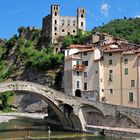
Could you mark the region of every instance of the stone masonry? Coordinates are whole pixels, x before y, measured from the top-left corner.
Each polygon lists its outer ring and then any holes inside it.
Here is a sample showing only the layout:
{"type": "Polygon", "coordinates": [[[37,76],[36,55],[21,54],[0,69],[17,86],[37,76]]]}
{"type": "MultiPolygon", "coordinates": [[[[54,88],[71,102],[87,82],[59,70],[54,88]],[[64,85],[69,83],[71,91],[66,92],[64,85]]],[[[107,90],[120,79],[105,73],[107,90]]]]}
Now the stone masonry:
{"type": "Polygon", "coordinates": [[[57,43],[59,38],[63,36],[70,35],[76,35],[78,31],[78,29],[80,29],[84,31],[86,30],[86,10],[83,8],[78,8],[77,11],[77,16],[74,17],[70,16],[60,16],[60,6],[58,5],[51,5],[51,14],[43,18],[42,28],[43,34],[43,36],[47,37],[51,43],[57,43]]]}
{"type": "Polygon", "coordinates": [[[138,109],[113,105],[102,103],[95,101],[90,101],[79,97],[71,96],[65,94],[49,88],[49,87],[38,84],[32,82],[22,81],[12,81],[10,82],[6,82],[0,83],[0,92],[13,91],[26,91],[31,92],[37,95],[47,102],[48,104],[54,111],[59,118],[63,127],[63,128],[76,131],[85,131],[86,133],[86,125],[108,126],[115,127],[116,127],[117,123],[122,123],[125,119],[125,125],[122,127],[131,128],[139,128],[140,126],[140,109],[138,109]]]}

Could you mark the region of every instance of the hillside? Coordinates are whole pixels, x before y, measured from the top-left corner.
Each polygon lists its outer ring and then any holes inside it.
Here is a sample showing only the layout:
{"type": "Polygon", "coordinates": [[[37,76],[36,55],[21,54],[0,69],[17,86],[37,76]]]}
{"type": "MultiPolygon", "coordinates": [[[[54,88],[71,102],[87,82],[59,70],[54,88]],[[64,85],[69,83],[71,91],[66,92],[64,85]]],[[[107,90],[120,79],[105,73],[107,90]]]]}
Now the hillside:
{"type": "MultiPolygon", "coordinates": [[[[61,89],[61,70],[63,59],[63,54],[58,54],[54,53],[54,48],[53,44],[49,44],[47,38],[41,36],[41,30],[28,27],[27,28],[23,27],[18,28],[19,35],[15,35],[11,38],[8,40],[0,40],[0,82],[14,80],[20,80],[31,81],[37,83],[43,84],[44,85],[48,85],[56,89],[61,89]]],[[[35,96],[31,94],[26,94],[20,93],[14,98],[10,102],[20,110],[22,111],[27,110],[33,109],[40,110],[47,104],[42,101],[42,100],[35,96]]],[[[1,94],[0,96],[0,100],[2,100],[2,108],[0,105],[0,109],[1,111],[1,107],[4,111],[9,111],[9,106],[7,103],[8,98],[12,95],[12,96],[15,95],[11,93],[7,94],[1,94]]]]}
{"type": "Polygon", "coordinates": [[[100,27],[95,28],[93,29],[93,33],[98,32],[104,32],[116,37],[120,37],[125,39],[132,43],[140,44],[140,18],[131,18],[127,19],[125,18],[123,19],[116,19],[112,21],[111,21],[107,24],[100,27]]]}
{"type": "Polygon", "coordinates": [[[39,29],[35,29],[22,27],[18,29],[19,32],[19,36],[15,35],[10,39],[5,41],[4,43],[0,45],[0,82],[7,80],[24,80],[40,82],[42,84],[47,84],[48,79],[46,79],[46,83],[44,78],[51,73],[49,79],[52,78],[54,81],[55,76],[60,68],[62,63],[63,58],[63,54],[58,54],[54,53],[54,49],[52,44],[49,44],[46,38],[42,37],[41,36],[41,30],[39,29]],[[37,76],[41,76],[41,80],[39,77],[37,76]],[[47,43],[47,48],[46,46],[47,43]]]}

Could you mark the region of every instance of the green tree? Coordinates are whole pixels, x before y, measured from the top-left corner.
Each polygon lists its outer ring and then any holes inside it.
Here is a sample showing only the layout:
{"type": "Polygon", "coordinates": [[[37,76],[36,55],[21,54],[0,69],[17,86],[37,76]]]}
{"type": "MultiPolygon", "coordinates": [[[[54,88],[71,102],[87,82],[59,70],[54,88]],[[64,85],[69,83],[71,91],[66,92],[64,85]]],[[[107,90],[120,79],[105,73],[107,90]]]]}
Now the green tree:
{"type": "Polygon", "coordinates": [[[10,96],[13,96],[13,93],[9,92],[4,92],[6,93],[1,93],[0,95],[0,99],[2,102],[2,109],[4,112],[8,112],[11,111],[10,106],[8,102],[10,98],[10,96]]]}
{"type": "Polygon", "coordinates": [[[135,43],[140,44],[140,27],[139,29],[140,25],[140,18],[128,18],[130,19],[125,18],[123,19],[116,19],[112,21],[111,21],[107,24],[103,26],[96,28],[93,29],[93,33],[100,32],[108,33],[109,34],[116,37],[120,37],[125,39],[132,43],[135,43]]]}
{"type": "Polygon", "coordinates": [[[62,41],[62,43],[63,41],[62,46],[65,48],[71,45],[74,41],[74,37],[69,35],[65,37],[64,37],[62,41]]]}

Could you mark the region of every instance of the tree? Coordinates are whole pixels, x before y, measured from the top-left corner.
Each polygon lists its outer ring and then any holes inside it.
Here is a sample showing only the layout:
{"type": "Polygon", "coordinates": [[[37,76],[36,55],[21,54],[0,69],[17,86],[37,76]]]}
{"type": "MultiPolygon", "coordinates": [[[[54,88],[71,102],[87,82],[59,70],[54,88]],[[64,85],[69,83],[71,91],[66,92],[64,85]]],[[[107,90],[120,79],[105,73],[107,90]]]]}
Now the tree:
{"type": "Polygon", "coordinates": [[[22,26],[23,27],[18,28],[18,31],[19,35],[20,35],[27,30],[26,29],[26,28],[22,26]]]}
{"type": "Polygon", "coordinates": [[[69,46],[74,42],[73,38],[74,37],[69,35],[65,37],[64,37],[62,41],[62,43],[63,41],[62,46],[65,48],[69,46]]]}
{"type": "Polygon", "coordinates": [[[140,27],[139,29],[140,25],[140,18],[131,18],[127,19],[125,16],[124,19],[116,19],[112,21],[111,21],[105,25],[101,26],[102,27],[95,28],[93,29],[93,33],[100,32],[108,33],[109,34],[116,37],[120,37],[125,39],[132,43],[135,43],[140,44],[140,27]]]}
{"type": "Polygon", "coordinates": [[[10,96],[13,96],[13,93],[9,92],[4,92],[6,93],[1,93],[0,95],[0,99],[2,102],[2,109],[4,112],[8,112],[12,109],[10,109],[10,105],[8,103],[10,96]]]}

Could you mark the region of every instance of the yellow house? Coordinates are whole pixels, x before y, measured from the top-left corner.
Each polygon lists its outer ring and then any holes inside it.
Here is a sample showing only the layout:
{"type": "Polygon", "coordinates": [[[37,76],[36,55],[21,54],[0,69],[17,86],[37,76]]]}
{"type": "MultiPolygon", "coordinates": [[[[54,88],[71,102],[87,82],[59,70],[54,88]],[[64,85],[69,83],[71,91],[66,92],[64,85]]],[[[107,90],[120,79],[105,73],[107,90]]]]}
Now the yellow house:
{"type": "Polygon", "coordinates": [[[132,51],[125,50],[117,48],[112,49],[108,49],[104,51],[104,58],[102,62],[103,63],[104,71],[104,89],[102,89],[104,93],[104,96],[103,101],[105,101],[107,103],[119,105],[138,108],[138,96],[137,83],[138,79],[137,68],[137,54],[132,51]]]}
{"type": "Polygon", "coordinates": [[[121,65],[120,61],[122,54],[122,50],[120,49],[111,49],[109,50],[105,50],[104,53],[104,58],[102,64],[103,62],[104,71],[104,75],[103,80],[104,84],[104,88],[102,89],[104,93],[104,96],[103,101],[105,101],[107,103],[121,105],[121,97],[122,99],[121,94],[121,65]]]}
{"type": "Polygon", "coordinates": [[[122,59],[121,64],[122,62],[122,75],[121,79],[122,83],[122,105],[132,107],[136,107],[137,109],[138,105],[138,90],[137,85],[138,81],[137,62],[137,58],[138,58],[136,54],[132,51],[123,51],[122,55],[122,59]]]}

